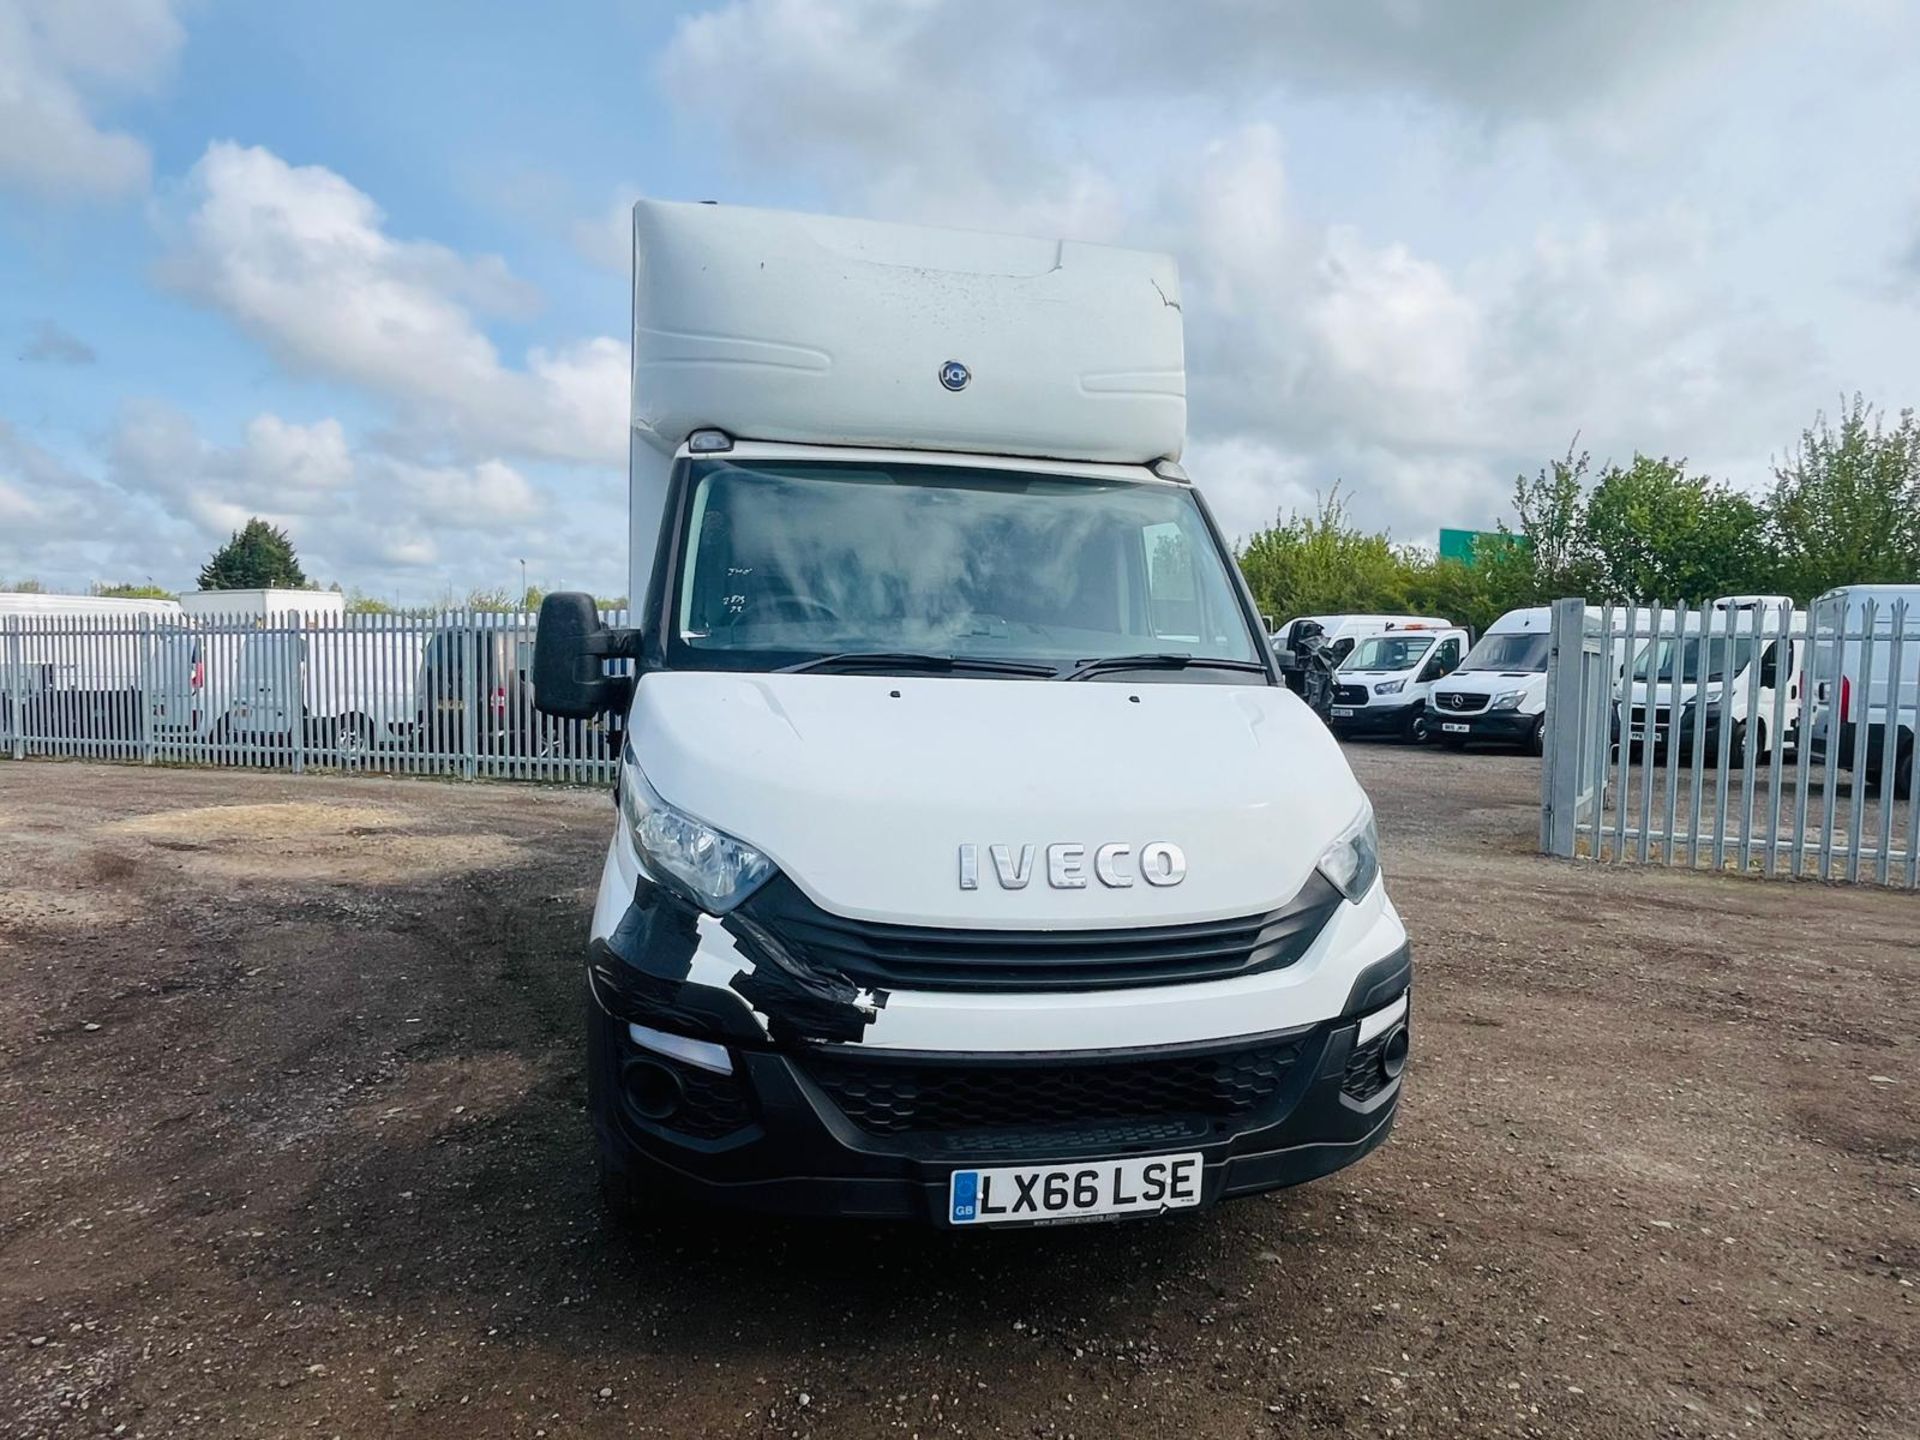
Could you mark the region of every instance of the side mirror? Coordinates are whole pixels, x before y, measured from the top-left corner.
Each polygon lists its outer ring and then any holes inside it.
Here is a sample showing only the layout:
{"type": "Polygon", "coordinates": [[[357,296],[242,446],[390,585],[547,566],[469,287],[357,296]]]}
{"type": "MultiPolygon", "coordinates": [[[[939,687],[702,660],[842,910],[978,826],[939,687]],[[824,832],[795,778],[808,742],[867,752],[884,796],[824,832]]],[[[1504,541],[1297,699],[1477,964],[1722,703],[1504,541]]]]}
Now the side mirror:
{"type": "Polygon", "coordinates": [[[534,655],[534,701],[539,712],[556,718],[584,719],[627,709],[634,684],[630,677],[605,674],[603,661],[631,657],[637,648],[638,631],[609,628],[600,621],[592,596],[581,592],[560,592],[544,597],[539,614],[534,655]]]}

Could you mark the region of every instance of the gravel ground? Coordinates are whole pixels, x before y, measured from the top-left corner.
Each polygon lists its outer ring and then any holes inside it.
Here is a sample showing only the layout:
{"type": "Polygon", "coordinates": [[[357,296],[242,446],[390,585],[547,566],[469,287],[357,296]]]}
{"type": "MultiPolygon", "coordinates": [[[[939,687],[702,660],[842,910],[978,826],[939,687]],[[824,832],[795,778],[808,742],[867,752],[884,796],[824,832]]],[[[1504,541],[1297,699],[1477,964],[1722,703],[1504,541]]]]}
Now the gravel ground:
{"type": "Polygon", "coordinates": [[[1547,862],[1535,856],[1535,762],[1379,746],[1350,749],[1382,815],[1391,885],[1418,947],[1419,1023],[1408,1098],[1394,1140],[1360,1165],[1310,1186],[1171,1221],[993,1235],[701,1217],[637,1239],[608,1231],[592,1199],[578,1028],[577,956],[611,814],[603,794],[19,762],[0,767],[0,1435],[1141,1436],[1913,1436],[1920,1433],[1920,964],[1914,895],[1547,862]]]}

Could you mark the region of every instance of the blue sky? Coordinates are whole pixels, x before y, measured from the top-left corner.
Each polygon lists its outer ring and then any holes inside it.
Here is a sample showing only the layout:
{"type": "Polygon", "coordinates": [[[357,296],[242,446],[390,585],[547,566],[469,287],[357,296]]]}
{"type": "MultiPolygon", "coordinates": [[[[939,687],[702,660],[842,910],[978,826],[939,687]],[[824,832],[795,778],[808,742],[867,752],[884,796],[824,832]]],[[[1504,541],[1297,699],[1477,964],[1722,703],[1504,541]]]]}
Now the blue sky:
{"type": "Polygon", "coordinates": [[[1073,0],[715,0],[706,4],[260,6],[219,0],[0,0],[0,580],[32,576],[62,588],[148,576],[181,587],[233,523],[259,512],[289,526],[315,578],[406,601],[517,583],[521,558],[537,581],[622,589],[625,275],[619,209],[635,193],[806,207],[1169,247],[1180,257],[1188,298],[1193,469],[1229,528],[1242,532],[1341,483],[1358,518],[1412,541],[1501,516],[1514,475],[1579,441],[1602,459],[1668,452],[1752,488],[1818,409],[1853,389],[1892,409],[1920,400],[1920,164],[1906,140],[1920,127],[1920,20],[1893,0],[1531,4],[1521,0],[1406,0],[1339,7],[1073,0]]]}

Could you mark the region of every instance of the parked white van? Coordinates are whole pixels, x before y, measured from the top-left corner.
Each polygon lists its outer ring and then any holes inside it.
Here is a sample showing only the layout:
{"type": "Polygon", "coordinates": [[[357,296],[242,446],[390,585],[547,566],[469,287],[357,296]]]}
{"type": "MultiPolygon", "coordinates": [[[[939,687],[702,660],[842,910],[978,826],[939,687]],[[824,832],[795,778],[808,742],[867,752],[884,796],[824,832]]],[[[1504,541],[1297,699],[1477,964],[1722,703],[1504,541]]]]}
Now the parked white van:
{"type": "Polygon", "coordinates": [[[1329,725],[1341,737],[1368,735],[1395,736],[1413,743],[1429,739],[1428,699],[1434,683],[1457,671],[1472,642],[1467,629],[1446,623],[1414,622],[1360,639],[1336,670],[1329,725]]]}
{"type": "Polygon", "coordinates": [[[16,730],[69,739],[137,739],[140,732],[139,699],[151,631],[180,613],[174,600],[28,592],[0,592],[0,730],[16,730]]]}
{"type": "Polygon", "coordinates": [[[241,637],[223,726],[227,736],[272,744],[289,744],[297,737],[301,745],[351,758],[371,747],[412,739],[416,724],[416,682],[428,640],[416,630],[345,630],[319,624],[304,633],[277,627],[241,637]]]}
{"type": "Polygon", "coordinates": [[[1880,786],[1891,763],[1895,796],[1920,799],[1915,784],[1916,735],[1920,735],[1920,585],[1879,584],[1840,587],[1819,597],[1812,611],[1822,622],[1814,634],[1808,672],[1816,687],[1812,747],[1816,759],[1824,759],[1838,739],[1838,764],[1851,770],[1855,765],[1859,728],[1865,726],[1865,778],[1868,785],[1880,786]],[[1835,641],[1833,625],[1838,625],[1843,638],[1835,641]]]}
{"type": "MultiPolygon", "coordinates": [[[[344,595],[331,591],[256,588],[191,592],[180,597],[179,610],[187,623],[165,631],[157,642],[147,681],[155,736],[164,742],[225,736],[234,730],[237,672],[251,641],[266,626],[282,626],[303,615],[327,620],[344,614],[344,595]]],[[[252,667],[255,685],[275,668],[256,659],[252,667]]],[[[260,697],[278,704],[272,695],[260,697]]]]}
{"type": "MultiPolygon", "coordinates": [[[[1513,610],[1501,616],[1478,641],[1453,673],[1432,686],[1429,697],[1429,730],[1445,745],[1458,749],[1472,740],[1491,740],[1524,746],[1531,754],[1540,755],[1544,745],[1546,688],[1552,610],[1544,606],[1513,610]]],[[[1588,613],[1597,623],[1598,611],[1590,608],[1588,613]]]]}
{"type": "Polygon", "coordinates": [[[1405,931],[1382,885],[1371,809],[1331,734],[1282,684],[1258,614],[1201,496],[1176,464],[1186,428],[1182,320],[1173,260],[1123,249],[646,200],[634,207],[631,630],[603,627],[586,594],[549,596],[537,630],[536,701],[551,715],[627,714],[616,823],[590,931],[588,1075],[604,1193],[624,1213],[673,1195],[792,1212],[909,1219],[963,1229],[1161,1214],[1307,1180],[1358,1160],[1389,1133],[1408,1051],[1411,964],[1405,931]],[[632,659],[636,677],[605,673],[612,657],[632,659]]]}
{"type": "Polygon", "coordinates": [[[1805,616],[1795,611],[1790,598],[1779,596],[1722,596],[1688,615],[1684,631],[1663,618],[1662,633],[1638,645],[1626,688],[1620,737],[1638,753],[1649,731],[1657,755],[1676,734],[1684,757],[1692,754],[1696,726],[1701,730],[1700,747],[1707,763],[1718,763],[1722,724],[1729,730],[1726,749],[1730,764],[1740,764],[1751,735],[1754,757],[1766,763],[1786,752],[1796,734],[1805,643],[1805,616]],[[1775,687],[1786,689],[1777,708],[1775,687]],[[1774,734],[1776,707],[1782,714],[1774,734]],[[1784,618],[1788,635],[1780,638],[1784,618]]]}

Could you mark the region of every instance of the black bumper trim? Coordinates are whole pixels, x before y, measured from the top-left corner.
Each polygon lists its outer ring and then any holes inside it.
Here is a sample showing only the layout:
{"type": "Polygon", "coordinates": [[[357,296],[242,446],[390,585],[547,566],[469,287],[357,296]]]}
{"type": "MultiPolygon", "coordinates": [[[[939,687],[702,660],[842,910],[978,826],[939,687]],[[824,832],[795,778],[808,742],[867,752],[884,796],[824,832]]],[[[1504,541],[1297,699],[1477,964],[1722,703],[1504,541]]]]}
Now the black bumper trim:
{"type": "MultiPolygon", "coordinates": [[[[1442,710],[1429,706],[1427,716],[1435,737],[1444,738],[1449,734],[1442,727],[1449,724],[1468,726],[1467,739],[1493,739],[1520,741],[1530,737],[1539,716],[1518,711],[1484,711],[1462,714],[1442,710]]],[[[1452,732],[1454,738],[1461,738],[1457,732],[1452,732]]]]}
{"type": "Polygon", "coordinates": [[[1353,708],[1353,713],[1350,717],[1329,716],[1328,725],[1337,735],[1393,735],[1403,733],[1414,718],[1424,713],[1431,723],[1434,713],[1423,699],[1391,706],[1372,704],[1361,706],[1341,707],[1336,700],[1334,708],[1353,708]]]}
{"type": "MultiPolygon", "coordinates": [[[[804,1046],[734,1043],[729,1052],[750,1097],[752,1124],[721,1142],[683,1136],[634,1112],[620,1082],[621,1067],[635,1051],[625,1023],[641,1016],[630,1003],[611,1014],[595,986],[588,1006],[590,1106],[604,1161],[613,1170],[632,1169],[691,1200],[787,1214],[911,1220],[945,1226],[949,1177],[957,1170],[1010,1165],[1030,1166],[1102,1156],[1200,1152],[1203,1158],[1202,1208],[1227,1198],[1312,1180],[1358,1160],[1387,1138],[1404,1081],[1395,1077],[1367,1100],[1356,1099],[1342,1088],[1359,1029],[1356,1015],[1391,1002],[1411,984],[1411,960],[1405,948],[1368,967],[1357,979],[1342,1017],[1280,1033],[1298,1040],[1301,1051],[1281,1090],[1255,1114],[1201,1124],[1186,1137],[1113,1145],[1095,1125],[982,1136],[976,1150],[921,1135],[879,1135],[859,1129],[806,1074],[804,1046]]],[[[1260,1041],[1248,1035],[1201,1045],[1100,1051],[1107,1060],[1226,1050],[1260,1041]]],[[[974,1063],[1059,1063],[1076,1052],[1054,1055],[972,1056],[974,1063]]],[[[964,1064],[967,1055],[940,1055],[942,1063],[964,1064]]],[[[737,996],[714,992],[737,1006],[737,996]]]]}

